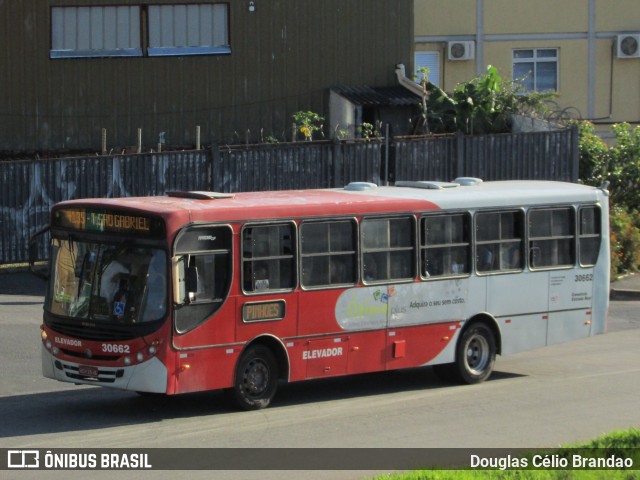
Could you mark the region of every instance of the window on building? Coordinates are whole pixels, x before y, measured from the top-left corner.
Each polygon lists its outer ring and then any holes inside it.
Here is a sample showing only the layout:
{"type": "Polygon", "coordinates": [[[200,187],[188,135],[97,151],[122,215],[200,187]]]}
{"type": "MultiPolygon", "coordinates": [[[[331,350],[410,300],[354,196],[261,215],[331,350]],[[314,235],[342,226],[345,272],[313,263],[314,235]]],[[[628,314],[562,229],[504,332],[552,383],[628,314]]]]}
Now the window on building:
{"type": "Polygon", "coordinates": [[[519,49],[513,50],[513,79],[521,84],[526,91],[558,91],[558,49],[554,48],[534,48],[532,49],[519,49]]]}
{"type": "Polygon", "coordinates": [[[291,290],[295,287],[296,277],[295,273],[296,269],[295,246],[295,229],[292,223],[269,225],[247,226],[242,233],[243,269],[243,287],[245,292],[258,293],[273,291],[291,290]]]}
{"type": "Polygon", "coordinates": [[[51,7],[51,58],[108,57],[131,56],[166,56],[189,55],[230,54],[228,23],[228,13],[229,5],[225,2],[211,4],[194,4],[118,6],[64,7],[51,7]]]}
{"type": "Polygon", "coordinates": [[[220,54],[230,53],[228,29],[228,4],[218,3],[211,4],[149,5],[148,10],[149,47],[148,52],[149,56],[181,55],[220,54]]]}
{"type": "Polygon", "coordinates": [[[91,7],[51,7],[51,45],[50,58],[56,58],[131,56],[142,56],[140,28],[140,6],[93,6],[91,7]]]}
{"type": "Polygon", "coordinates": [[[423,277],[453,276],[466,274],[470,273],[470,231],[470,215],[462,214],[426,216],[422,218],[421,239],[420,247],[421,251],[421,272],[423,277]]]}
{"type": "Polygon", "coordinates": [[[362,235],[362,250],[363,278],[366,283],[371,283],[389,281],[406,280],[414,278],[414,264],[415,240],[414,217],[402,217],[400,218],[366,219],[361,223],[362,235]]]}
{"type": "Polygon", "coordinates": [[[549,268],[574,265],[575,261],[575,218],[573,208],[537,209],[529,212],[529,243],[532,268],[549,268]]]}
{"type": "Polygon", "coordinates": [[[483,273],[507,271],[518,271],[523,269],[523,232],[524,228],[523,215],[522,211],[510,211],[508,212],[485,212],[476,214],[476,261],[477,271],[483,273]]]}
{"type": "Polygon", "coordinates": [[[301,227],[300,235],[301,249],[301,282],[303,287],[324,287],[336,285],[350,285],[355,284],[357,277],[357,259],[356,255],[357,231],[355,222],[348,220],[326,222],[304,222],[301,227]]]}
{"type": "Polygon", "coordinates": [[[415,79],[419,84],[422,80],[422,74],[421,69],[424,68],[428,69],[428,79],[433,85],[440,86],[440,52],[415,52],[415,79]]]}

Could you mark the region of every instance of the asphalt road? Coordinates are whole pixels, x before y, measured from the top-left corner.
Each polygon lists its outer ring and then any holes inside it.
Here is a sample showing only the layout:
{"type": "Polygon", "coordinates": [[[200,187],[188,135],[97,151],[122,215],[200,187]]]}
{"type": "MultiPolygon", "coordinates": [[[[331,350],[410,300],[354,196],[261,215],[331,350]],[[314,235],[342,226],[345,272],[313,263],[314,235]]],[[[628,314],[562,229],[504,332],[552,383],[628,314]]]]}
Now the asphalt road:
{"type": "MultiPolygon", "coordinates": [[[[347,378],[305,382],[281,387],[270,408],[255,412],[240,412],[220,393],[207,393],[165,398],[142,398],[133,393],[60,383],[40,377],[40,330],[43,283],[25,274],[0,274],[0,354],[2,369],[0,379],[0,448],[37,448],[282,447],[341,448],[358,447],[548,447],[585,440],[616,429],[640,426],[638,402],[640,395],[640,302],[611,302],[608,334],[497,359],[496,371],[489,382],[474,386],[456,386],[439,383],[429,368],[357,376],[347,378]]],[[[360,478],[373,472],[338,471],[314,472],[196,472],[189,472],[189,478],[360,478]]],[[[87,478],[84,472],[46,472],[46,478],[87,478]]],[[[144,472],[145,478],[175,478],[177,472],[144,472]]],[[[20,472],[12,478],[42,478],[42,473],[20,472]]],[[[91,472],[91,478],[113,478],[114,472],[91,472]]],[[[139,478],[143,472],[117,473],[118,478],[139,478]]]]}

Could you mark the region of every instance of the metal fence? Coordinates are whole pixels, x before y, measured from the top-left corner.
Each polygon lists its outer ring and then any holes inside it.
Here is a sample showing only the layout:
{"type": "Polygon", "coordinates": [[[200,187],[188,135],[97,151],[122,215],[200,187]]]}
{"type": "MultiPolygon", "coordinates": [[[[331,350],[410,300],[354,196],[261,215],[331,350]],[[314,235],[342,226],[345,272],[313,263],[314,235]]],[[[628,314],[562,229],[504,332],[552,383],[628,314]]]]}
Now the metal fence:
{"type": "Polygon", "coordinates": [[[549,131],[476,136],[465,136],[461,134],[453,136],[439,136],[428,139],[408,139],[394,142],[395,164],[391,171],[395,173],[395,180],[409,180],[424,179],[446,181],[462,176],[471,176],[491,180],[526,179],[551,180],[574,182],[578,180],[578,130],[574,128],[549,131]]]}
{"type": "Polygon", "coordinates": [[[460,176],[476,176],[488,180],[511,179],[544,179],[576,181],[578,177],[578,134],[575,128],[554,131],[471,137],[460,135],[414,138],[383,139],[369,142],[350,141],[248,146],[244,148],[215,147],[208,150],[8,162],[0,162],[0,265],[27,261],[28,238],[47,224],[50,208],[59,201],[78,198],[162,195],[171,190],[209,190],[227,192],[340,187],[352,181],[366,181],[379,184],[392,183],[396,180],[450,180],[460,176]]]}

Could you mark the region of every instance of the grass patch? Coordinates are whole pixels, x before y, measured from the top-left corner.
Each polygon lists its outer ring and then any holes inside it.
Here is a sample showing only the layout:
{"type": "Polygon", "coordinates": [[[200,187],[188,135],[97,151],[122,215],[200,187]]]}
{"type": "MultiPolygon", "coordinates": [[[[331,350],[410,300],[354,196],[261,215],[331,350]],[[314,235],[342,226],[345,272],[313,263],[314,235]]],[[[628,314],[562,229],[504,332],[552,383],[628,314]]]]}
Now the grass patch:
{"type": "MultiPolygon", "coordinates": [[[[618,469],[600,470],[544,470],[540,469],[480,470],[418,470],[410,472],[384,475],[375,478],[375,480],[477,480],[481,479],[504,480],[569,480],[573,479],[584,480],[640,480],[640,429],[632,428],[627,430],[613,432],[597,438],[592,441],[563,446],[556,449],[543,450],[545,455],[556,455],[569,458],[577,451],[593,449],[597,449],[599,457],[607,457],[614,455],[622,458],[626,458],[633,454],[635,470],[618,469]]],[[[536,453],[532,453],[522,458],[530,458],[536,453]]]]}

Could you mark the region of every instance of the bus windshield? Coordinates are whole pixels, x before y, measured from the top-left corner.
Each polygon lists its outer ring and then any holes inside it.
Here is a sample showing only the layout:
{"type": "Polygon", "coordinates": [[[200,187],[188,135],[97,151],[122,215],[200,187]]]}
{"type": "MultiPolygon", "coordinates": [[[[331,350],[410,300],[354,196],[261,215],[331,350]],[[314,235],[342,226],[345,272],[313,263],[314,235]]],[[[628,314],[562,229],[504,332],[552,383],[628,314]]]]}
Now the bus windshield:
{"type": "Polygon", "coordinates": [[[46,310],[53,314],[83,320],[89,319],[95,321],[123,324],[135,324],[158,320],[164,317],[167,309],[167,273],[166,255],[163,250],[146,247],[83,242],[72,239],[54,239],[52,254],[52,276],[45,306],[46,310]]]}

